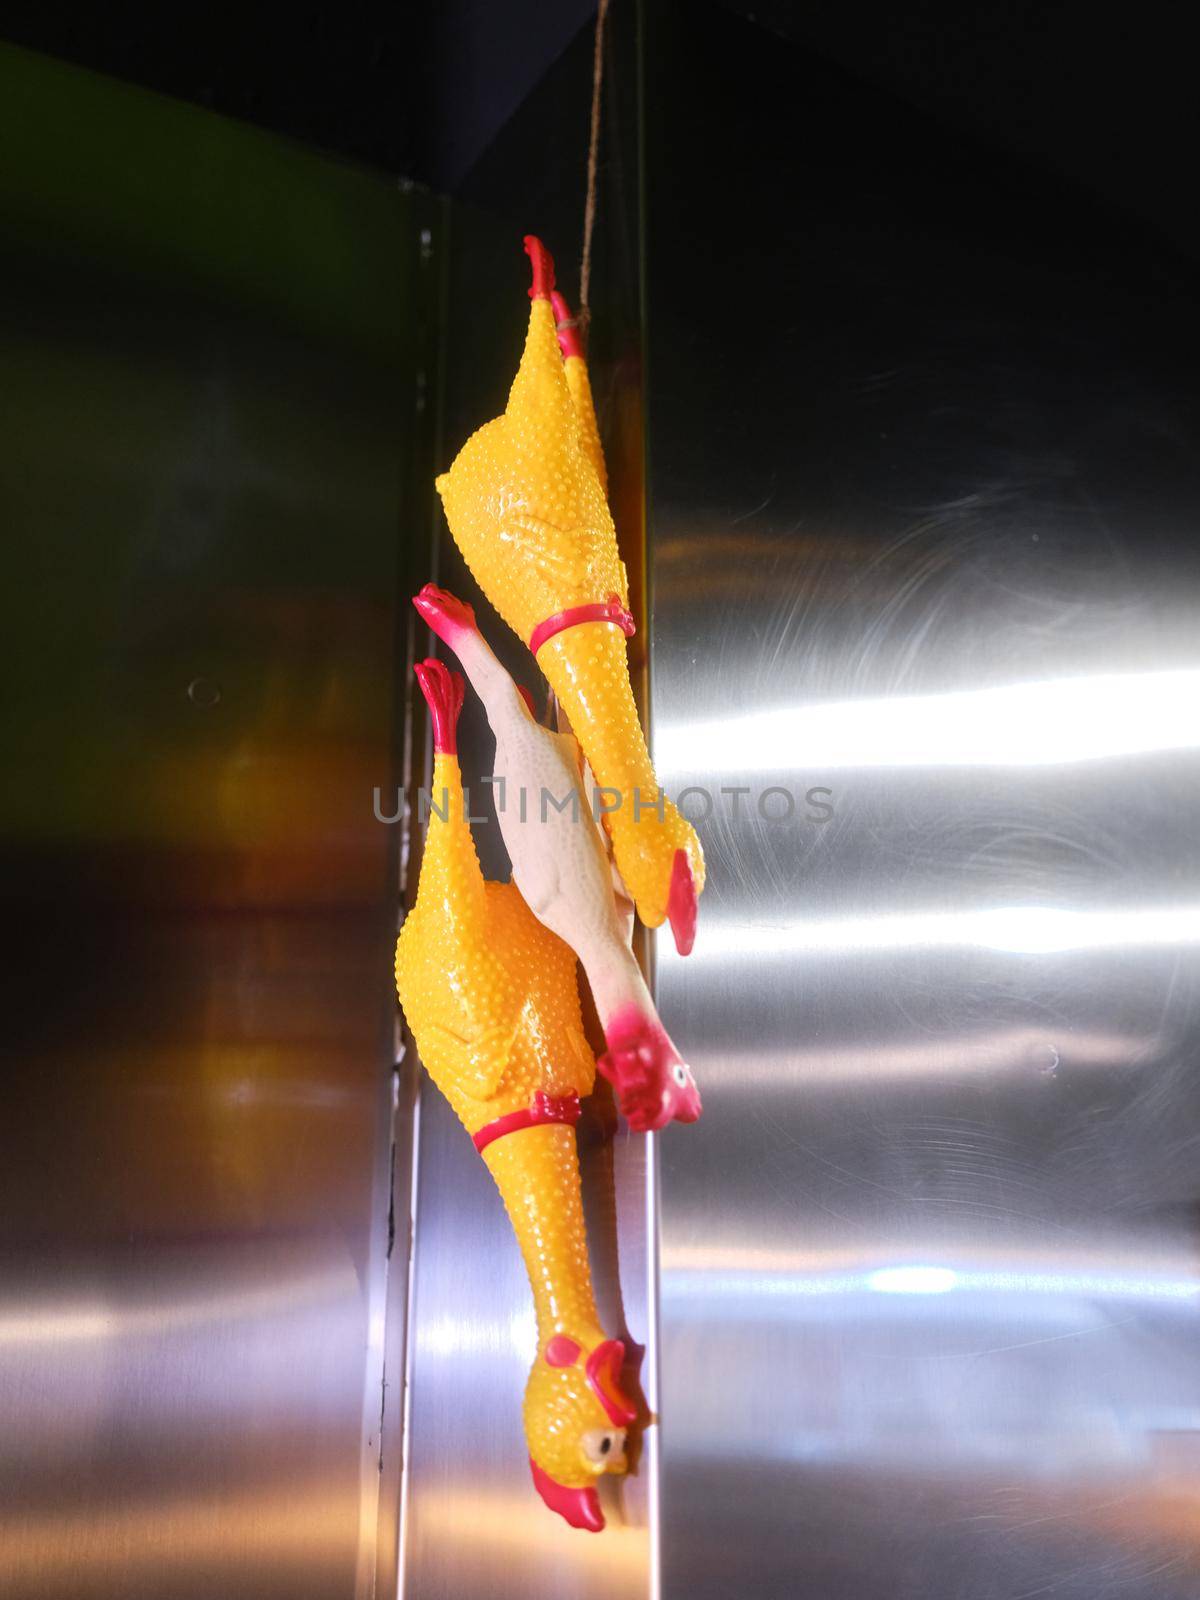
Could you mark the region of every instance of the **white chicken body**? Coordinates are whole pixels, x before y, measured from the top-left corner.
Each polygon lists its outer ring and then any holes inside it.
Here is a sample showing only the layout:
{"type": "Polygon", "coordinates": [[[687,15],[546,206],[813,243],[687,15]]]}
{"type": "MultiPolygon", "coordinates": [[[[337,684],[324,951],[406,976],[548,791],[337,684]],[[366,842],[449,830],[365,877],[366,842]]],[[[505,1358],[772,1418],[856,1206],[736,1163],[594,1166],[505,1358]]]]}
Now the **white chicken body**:
{"type": "Polygon", "coordinates": [[[578,744],[572,735],[551,730],[534,721],[510,677],[478,633],[472,642],[465,637],[454,642],[464,670],[482,701],[496,742],[493,772],[496,812],[518,889],[538,919],[574,949],[584,967],[602,1025],[623,1006],[633,1004],[641,1011],[653,1011],[653,1003],[629,944],[627,930],[614,896],[612,870],[603,838],[582,783],[578,744]]]}
{"type": "Polygon", "coordinates": [[[663,1126],[667,1120],[695,1121],[702,1107],[692,1074],[663,1028],[630,944],[633,915],[626,916],[604,837],[582,782],[579,748],[573,735],[548,730],[536,721],[511,678],[478,630],[472,608],[428,584],[415,601],[419,611],[456,655],[482,703],[496,741],[493,776],[497,814],[518,891],[539,921],[573,949],[583,966],[609,1050],[596,1061],[599,1071],[613,1082],[623,1111],[634,1127],[647,1130],[663,1126]]]}

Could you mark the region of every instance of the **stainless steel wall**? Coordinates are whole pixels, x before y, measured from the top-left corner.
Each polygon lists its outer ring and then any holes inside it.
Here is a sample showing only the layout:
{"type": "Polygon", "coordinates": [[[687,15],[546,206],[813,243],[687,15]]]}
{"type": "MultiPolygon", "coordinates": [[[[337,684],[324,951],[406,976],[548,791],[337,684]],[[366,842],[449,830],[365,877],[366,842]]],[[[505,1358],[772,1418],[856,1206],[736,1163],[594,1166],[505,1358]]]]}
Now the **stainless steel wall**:
{"type": "Polygon", "coordinates": [[[860,1600],[1183,1599],[1200,1593],[1199,894],[1195,804],[1200,742],[1200,416],[1195,397],[1200,314],[1195,267],[1139,233],[711,5],[647,5],[648,383],[655,746],[663,779],[710,790],[709,879],[694,956],[659,955],[663,1019],[697,1069],[705,1119],[662,1139],[662,1595],[860,1600]]]}
{"type": "Polygon", "coordinates": [[[399,775],[398,594],[422,563],[428,511],[411,464],[421,439],[417,388],[438,225],[418,197],[194,110],[8,50],[0,51],[0,447],[6,577],[6,776],[1,804],[8,955],[0,1186],[0,1591],[16,1600],[55,1596],[338,1597],[373,1592],[376,1516],[394,1478],[396,1440],[380,1441],[394,1041],[391,967],[398,885],[398,830],[374,820],[372,788],[393,789],[399,775]]]}
{"type": "MultiPolygon", "coordinates": [[[[543,231],[570,276],[591,49],[579,40],[467,186],[496,216],[457,215],[450,250],[423,200],[211,118],[9,52],[0,54],[3,516],[9,567],[7,778],[0,801],[9,927],[0,1228],[0,1589],[15,1596],[274,1596],[413,1595],[849,1596],[851,1600],[1190,1600],[1200,1588],[1200,1280],[1195,1229],[1200,1118],[1195,817],[1200,470],[1196,275],[1155,244],[710,6],[647,3],[644,70],[654,739],[663,778],[709,791],[710,882],[694,956],[659,951],[662,1010],[704,1083],[705,1120],[648,1142],[584,1127],[593,1252],[606,1317],[645,1348],[642,1384],[660,1419],[599,1540],[557,1526],[526,1482],[518,1403],[533,1338],[526,1286],[503,1213],[466,1139],[406,1054],[395,1076],[390,964],[401,850],[370,804],[402,782],[409,590],[427,576],[430,393],[445,401],[437,464],[500,403],[520,346],[521,231],[543,231]],[[440,384],[432,381],[435,277],[452,305],[440,384]],[[656,1337],[653,1213],[661,1167],[662,1339],[656,1337]]],[[[628,551],[637,556],[642,499],[635,138],[626,113],[610,118],[595,360],[628,551]]],[[[615,35],[628,93],[631,8],[614,8],[615,35]]],[[[463,748],[478,771],[490,750],[470,708],[463,748]]],[[[439,577],[471,592],[443,534],[439,577]]],[[[484,860],[504,869],[495,829],[481,829],[484,860]]]]}

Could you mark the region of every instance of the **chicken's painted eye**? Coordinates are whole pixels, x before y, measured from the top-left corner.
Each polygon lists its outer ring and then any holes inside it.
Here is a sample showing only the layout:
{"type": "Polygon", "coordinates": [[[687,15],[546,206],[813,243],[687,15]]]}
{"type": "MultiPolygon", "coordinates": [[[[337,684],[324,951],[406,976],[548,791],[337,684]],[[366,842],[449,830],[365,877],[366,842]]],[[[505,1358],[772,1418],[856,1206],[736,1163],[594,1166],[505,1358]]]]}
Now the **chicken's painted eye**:
{"type": "Polygon", "coordinates": [[[688,1086],[689,1080],[689,1076],[688,1071],[685,1065],[681,1063],[676,1063],[672,1069],[672,1073],[674,1080],[679,1087],[684,1088],[688,1086]]]}
{"type": "Polygon", "coordinates": [[[583,1436],[582,1445],[584,1453],[588,1460],[599,1469],[603,1470],[621,1460],[625,1441],[625,1430],[591,1430],[583,1436]]]}

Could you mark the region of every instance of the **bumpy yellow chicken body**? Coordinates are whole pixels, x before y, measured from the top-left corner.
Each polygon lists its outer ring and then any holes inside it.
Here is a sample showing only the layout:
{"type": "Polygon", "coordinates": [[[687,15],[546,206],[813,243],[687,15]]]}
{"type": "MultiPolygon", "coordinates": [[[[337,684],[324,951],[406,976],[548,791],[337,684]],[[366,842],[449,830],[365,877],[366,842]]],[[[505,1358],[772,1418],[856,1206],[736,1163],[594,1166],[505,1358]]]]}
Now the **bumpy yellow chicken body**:
{"type": "Polygon", "coordinates": [[[552,292],[550,298],[555,318],[558,341],[563,360],[564,373],[578,425],[580,446],[594,470],[606,499],[608,492],[607,469],[603,453],[589,374],[577,323],[564,297],[559,292],[552,292]]]}
{"type": "Polygon", "coordinates": [[[603,461],[585,364],[576,352],[563,361],[551,301],[552,265],[538,241],[526,240],[535,268],[527,341],[505,413],[475,432],[437,483],[452,534],[483,591],[510,626],[534,648],[538,663],[563,706],[598,784],[620,795],[620,803],[604,817],[620,872],[645,924],[656,927],[669,917],[680,949],[690,949],[696,897],[704,886],[704,858],[695,831],[658,787],[632,696],[626,656],[629,592],[605,492],[603,461]]]}
{"type": "Polygon", "coordinates": [[[540,1349],[526,1388],[524,1419],[535,1483],[545,1501],[575,1526],[598,1531],[604,1524],[594,1486],[598,1474],[623,1470],[624,1431],[636,1414],[617,1384],[624,1347],[606,1336],[599,1322],[590,1277],[574,1131],[580,1097],[592,1092],[596,1064],[583,1033],[574,953],[532,915],[514,884],[485,883],[469,828],[453,733],[462,700],[462,680],[431,660],[417,670],[435,720],[435,754],[430,815],[416,903],[404,922],[396,950],[396,980],[400,1000],[425,1066],[482,1153],[504,1200],[527,1267],[535,1301],[540,1349]]]}

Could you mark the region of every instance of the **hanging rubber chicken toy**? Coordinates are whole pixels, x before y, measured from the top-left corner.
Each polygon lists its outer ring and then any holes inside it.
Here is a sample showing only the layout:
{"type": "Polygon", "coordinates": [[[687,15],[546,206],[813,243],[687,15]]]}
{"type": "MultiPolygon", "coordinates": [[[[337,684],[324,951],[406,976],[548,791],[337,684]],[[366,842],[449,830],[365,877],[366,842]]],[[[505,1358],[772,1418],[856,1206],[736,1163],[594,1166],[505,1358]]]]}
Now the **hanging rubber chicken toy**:
{"type": "Polygon", "coordinates": [[[584,359],[560,298],[563,350],[556,321],[553,261],[539,240],[525,238],[533,270],[530,321],[523,355],[504,414],[479,429],[464,445],[449,471],[437,480],[451,533],[485,595],[531,650],[567,716],[598,785],[621,796],[619,804],[604,816],[619,871],[644,924],[654,928],[669,919],[679,951],[687,955],[694,940],[698,896],[704,885],[704,858],[695,831],[659,788],[630,689],[625,640],[633,631],[626,570],[620,560],[605,488],[604,465],[584,359]]]}
{"type": "Polygon", "coordinates": [[[625,1348],[601,1328],[590,1279],[574,1128],[581,1101],[594,1087],[595,1062],[583,1034],[574,952],[532,914],[514,883],[484,882],[467,818],[456,750],[456,726],[464,695],[463,679],[430,659],[415,669],[433,719],[435,753],[430,815],[415,905],[405,919],[396,950],[397,991],[423,1062],[475,1143],[499,1188],[523,1254],[537,1308],[538,1352],[525,1392],[524,1421],[534,1482],[545,1503],[576,1527],[598,1532],[605,1525],[595,1485],[600,1474],[623,1471],[626,1431],[636,1419],[636,1408],[618,1386],[625,1348]]]}
{"type": "Polygon", "coordinates": [[[608,1047],[596,1065],[614,1087],[622,1113],[637,1132],[657,1130],[672,1120],[695,1122],[701,1113],[701,1100],[691,1071],[663,1027],[629,942],[633,919],[621,917],[604,837],[594,819],[600,808],[584,793],[579,748],[571,732],[555,732],[537,722],[524,696],[481,635],[472,606],[428,583],[413,602],[434,633],[456,654],[483,706],[497,744],[490,774],[497,815],[518,891],[539,921],[569,945],[582,964],[608,1047]]]}

